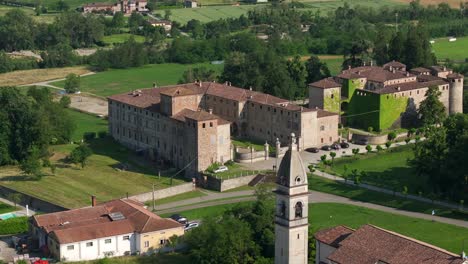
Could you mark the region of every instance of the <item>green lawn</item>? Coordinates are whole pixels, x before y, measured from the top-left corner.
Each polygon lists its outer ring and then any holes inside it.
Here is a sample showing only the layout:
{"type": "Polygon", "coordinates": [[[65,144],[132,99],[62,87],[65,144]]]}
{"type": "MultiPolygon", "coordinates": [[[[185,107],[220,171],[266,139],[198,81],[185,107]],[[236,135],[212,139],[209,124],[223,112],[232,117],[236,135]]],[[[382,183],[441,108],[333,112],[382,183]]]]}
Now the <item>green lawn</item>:
{"type": "Polygon", "coordinates": [[[407,161],[413,157],[412,145],[408,145],[394,148],[378,153],[360,154],[354,157],[347,157],[336,159],[332,167],[332,171],[339,175],[347,175],[350,177],[352,170],[356,169],[360,173],[365,172],[365,174],[361,174],[360,178],[361,182],[399,191],[402,191],[403,186],[407,186],[410,193],[417,194],[421,191],[423,195],[428,193],[425,179],[418,176],[408,164],[407,161]]]}
{"type": "Polygon", "coordinates": [[[468,37],[457,37],[457,40],[454,42],[448,42],[448,38],[444,38],[436,39],[434,44],[432,44],[433,51],[435,52],[437,59],[442,60],[447,58],[455,61],[465,61],[465,59],[468,59],[468,37]]]}
{"type": "Polygon", "coordinates": [[[436,205],[416,201],[393,196],[394,195],[385,194],[361,188],[343,184],[314,175],[308,177],[309,185],[309,189],[341,196],[360,201],[372,203],[408,211],[420,212],[422,213],[431,214],[434,209],[437,216],[459,219],[468,221],[468,213],[463,213],[457,210],[454,210],[436,205]]]}
{"type": "MultiPolygon", "coordinates": [[[[414,218],[398,215],[351,205],[328,203],[309,204],[309,220],[310,228],[315,232],[321,229],[338,225],[345,225],[353,228],[357,228],[365,224],[371,224],[406,235],[437,246],[453,252],[461,252],[462,241],[468,236],[468,229],[451,225],[414,218]]],[[[196,209],[193,210],[178,212],[190,219],[201,219],[207,217],[215,217],[221,215],[224,211],[238,204],[229,204],[196,209]]]]}
{"type": "Polygon", "coordinates": [[[28,231],[28,217],[14,217],[16,218],[12,218],[5,220],[0,221],[0,235],[4,235],[17,234],[24,233],[28,231]]]}
{"type": "Polygon", "coordinates": [[[83,113],[71,109],[67,109],[67,113],[69,114],[76,124],[76,128],[73,134],[72,139],[73,141],[78,142],[82,139],[85,132],[97,132],[96,133],[103,131],[108,131],[108,120],[98,117],[94,115],[83,113]]]}
{"type": "MultiPolygon", "coordinates": [[[[148,65],[136,68],[110,70],[81,78],[81,91],[91,93],[102,96],[107,96],[115,94],[128,92],[137,89],[151,88],[154,82],[159,86],[175,84],[181,79],[183,72],[192,67],[192,68],[204,66],[206,68],[214,70],[220,74],[223,69],[223,65],[214,65],[207,63],[202,64],[160,64],[148,65]]],[[[60,87],[64,87],[64,81],[59,81],[52,84],[60,87]]]]}
{"type": "Polygon", "coordinates": [[[0,214],[2,214],[14,211],[17,209],[15,207],[8,204],[7,204],[0,202],[0,214]]]}
{"type": "Polygon", "coordinates": [[[116,34],[105,36],[103,37],[102,41],[106,44],[108,45],[117,44],[123,43],[133,36],[136,42],[141,43],[142,43],[145,41],[145,37],[139,35],[135,35],[128,33],[124,33],[120,34],[116,34]]]}
{"type": "MultiPolygon", "coordinates": [[[[188,192],[173,196],[161,199],[156,200],[155,203],[156,205],[160,205],[170,203],[184,200],[201,197],[206,196],[207,194],[198,190],[194,191],[188,192]]],[[[153,203],[151,202],[153,201],[149,201],[145,203],[149,208],[152,208],[153,203]]]]}
{"type": "MultiPolygon", "coordinates": [[[[90,195],[96,195],[99,202],[124,197],[128,194],[132,195],[151,191],[153,183],[157,189],[171,187],[169,177],[174,171],[163,171],[161,179],[158,179],[156,169],[151,168],[145,161],[109,138],[93,140],[90,145],[94,153],[89,159],[88,163],[84,169],[76,165],[66,163],[64,159],[76,145],[60,145],[51,147],[51,152],[55,154],[51,158],[51,162],[57,166],[55,175],[51,174],[49,169],[43,168],[44,175],[41,180],[32,179],[22,175],[17,167],[0,167],[0,184],[39,198],[70,208],[75,208],[89,205],[90,195]],[[124,172],[120,169],[124,163],[127,168],[124,172]]],[[[182,179],[173,179],[173,186],[182,183],[182,179]]]]}
{"type": "Polygon", "coordinates": [[[338,75],[341,72],[342,68],[342,64],[344,60],[342,57],[340,58],[329,58],[321,59],[321,61],[326,63],[329,69],[332,76],[338,75]]]}

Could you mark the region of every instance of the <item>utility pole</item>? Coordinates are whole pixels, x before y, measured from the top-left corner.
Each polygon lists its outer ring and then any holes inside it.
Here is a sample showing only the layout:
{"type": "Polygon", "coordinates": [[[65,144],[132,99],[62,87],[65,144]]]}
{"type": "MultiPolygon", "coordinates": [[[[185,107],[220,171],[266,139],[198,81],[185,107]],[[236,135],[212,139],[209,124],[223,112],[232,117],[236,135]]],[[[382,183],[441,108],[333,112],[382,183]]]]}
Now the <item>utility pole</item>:
{"type": "Polygon", "coordinates": [[[153,182],[152,187],[152,202],[153,206],[152,210],[154,213],[155,209],[155,185],[153,182]]]}

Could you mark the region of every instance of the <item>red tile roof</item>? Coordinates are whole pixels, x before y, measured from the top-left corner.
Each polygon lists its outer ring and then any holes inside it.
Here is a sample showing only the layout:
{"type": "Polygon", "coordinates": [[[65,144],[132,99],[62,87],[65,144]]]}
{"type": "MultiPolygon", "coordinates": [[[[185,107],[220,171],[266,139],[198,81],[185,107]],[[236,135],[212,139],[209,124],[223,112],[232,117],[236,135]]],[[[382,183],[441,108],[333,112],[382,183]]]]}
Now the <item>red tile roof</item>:
{"type": "Polygon", "coordinates": [[[340,242],[347,238],[350,235],[354,232],[354,229],[341,225],[340,226],[332,227],[333,228],[324,229],[319,231],[315,234],[315,238],[321,242],[332,246],[334,247],[338,247],[340,242]]]}
{"type": "Polygon", "coordinates": [[[426,88],[432,86],[436,85],[435,86],[447,84],[447,82],[441,79],[436,79],[438,80],[434,80],[422,82],[411,82],[398,84],[394,85],[390,85],[375,91],[370,91],[380,94],[388,94],[400,92],[404,91],[408,91],[416,89],[426,88]]]}
{"type": "Polygon", "coordinates": [[[430,72],[430,69],[425,68],[421,67],[416,67],[418,68],[414,68],[409,71],[414,72],[422,73],[429,72],[430,72]]]}
{"type": "Polygon", "coordinates": [[[338,113],[335,113],[327,111],[320,109],[318,109],[317,116],[318,118],[331,116],[338,115],[338,113]]]}
{"type": "Polygon", "coordinates": [[[320,80],[316,82],[310,83],[309,86],[311,86],[324,89],[341,87],[341,84],[337,83],[333,78],[326,78],[321,80],[320,80]]]}
{"type": "Polygon", "coordinates": [[[452,73],[447,75],[447,79],[454,79],[463,78],[465,77],[461,74],[457,73],[452,73]]]}
{"type": "Polygon", "coordinates": [[[185,122],[187,118],[190,119],[198,121],[202,121],[217,120],[219,125],[231,123],[216,115],[212,114],[202,110],[200,111],[194,111],[190,109],[184,109],[179,112],[171,117],[172,118],[180,121],[185,122]]]}
{"type": "Polygon", "coordinates": [[[371,225],[364,225],[350,234],[345,238],[340,241],[334,238],[346,233],[346,230],[341,226],[335,227],[337,230],[330,229],[319,236],[325,241],[333,243],[339,247],[327,257],[328,259],[336,263],[357,264],[374,264],[380,262],[392,264],[463,264],[461,257],[445,250],[412,238],[371,225]]]}
{"type": "Polygon", "coordinates": [[[398,71],[390,71],[381,67],[373,66],[361,66],[363,67],[358,67],[343,71],[338,77],[346,79],[367,78],[367,80],[378,82],[384,82],[390,80],[400,79],[410,77],[414,77],[415,75],[408,72],[398,71]]]}
{"type": "Polygon", "coordinates": [[[396,67],[406,67],[406,65],[400,62],[394,60],[392,61],[387,63],[383,65],[384,68],[391,67],[389,66],[396,67]]]}
{"type": "Polygon", "coordinates": [[[171,219],[164,219],[145,209],[141,203],[127,199],[119,199],[96,205],[95,207],[89,207],[48,214],[33,216],[33,224],[42,228],[59,242],[63,244],[99,238],[125,234],[136,232],[140,233],[144,233],[173,228],[183,227],[182,225],[171,219]],[[121,220],[112,220],[109,214],[120,212],[125,218],[121,220]]]}

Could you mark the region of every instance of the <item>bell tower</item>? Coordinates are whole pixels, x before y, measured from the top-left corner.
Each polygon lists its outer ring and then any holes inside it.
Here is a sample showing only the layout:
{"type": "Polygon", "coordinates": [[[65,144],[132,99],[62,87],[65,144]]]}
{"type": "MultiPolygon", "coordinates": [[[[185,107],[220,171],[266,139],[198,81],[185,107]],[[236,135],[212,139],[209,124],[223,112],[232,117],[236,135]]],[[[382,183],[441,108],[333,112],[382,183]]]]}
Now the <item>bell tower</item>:
{"type": "Polygon", "coordinates": [[[296,139],[294,133],[292,133],[289,149],[285,154],[280,164],[277,174],[276,204],[275,217],[275,264],[304,264],[308,263],[308,192],[307,176],[303,162],[297,149],[296,139]]]}

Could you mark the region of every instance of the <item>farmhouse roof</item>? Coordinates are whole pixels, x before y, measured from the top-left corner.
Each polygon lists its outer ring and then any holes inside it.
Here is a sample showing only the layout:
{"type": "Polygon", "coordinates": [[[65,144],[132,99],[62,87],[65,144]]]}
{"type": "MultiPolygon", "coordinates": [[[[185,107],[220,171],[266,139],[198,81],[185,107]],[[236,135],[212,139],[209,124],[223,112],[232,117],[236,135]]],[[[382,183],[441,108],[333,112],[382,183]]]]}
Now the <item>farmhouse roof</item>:
{"type": "Polygon", "coordinates": [[[383,68],[392,67],[398,67],[396,68],[402,67],[406,67],[406,65],[400,62],[394,60],[392,61],[387,63],[383,65],[383,68]]]}
{"type": "Polygon", "coordinates": [[[406,78],[410,77],[414,77],[415,75],[402,71],[392,71],[376,66],[363,66],[359,67],[353,68],[343,71],[338,77],[345,79],[367,78],[367,80],[378,82],[383,82],[391,80],[406,78]]]}
{"type": "Polygon", "coordinates": [[[416,67],[418,68],[414,68],[410,70],[410,72],[423,73],[430,72],[430,69],[429,69],[422,67],[416,67]]]}
{"type": "Polygon", "coordinates": [[[338,113],[330,112],[325,110],[319,109],[317,109],[317,117],[319,118],[331,116],[338,115],[338,113]]]}
{"type": "Polygon", "coordinates": [[[111,3],[101,3],[97,2],[99,3],[89,3],[84,5],[84,7],[111,7],[115,5],[111,3]]]}
{"type": "Polygon", "coordinates": [[[172,118],[181,121],[185,123],[186,119],[190,119],[198,121],[202,121],[217,120],[219,125],[226,124],[230,123],[230,122],[218,116],[202,110],[200,111],[194,111],[190,109],[184,109],[172,116],[172,118]]]}
{"type": "Polygon", "coordinates": [[[461,74],[457,73],[452,73],[447,75],[447,79],[454,79],[463,78],[465,77],[461,74]]]}
{"type": "Polygon", "coordinates": [[[336,226],[331,228],[325,229],[319,231],[315,234],[315,238],[321,242],[332,246],[336,248],[340,245],[338,244],[345,239],[354,232],[354,229],[341,225],[340,226],[336,226]]]}
{"type": "Polygon", "coordinates": [[[452,71],[452,69],[450,69],[444,66],[439,66],[435,65],[437,66],[432,66],[430,67],[432,71],[437,72],[441,72],[452,71]]]}
{"type": "Polygon", "coordinates": [[[372,91],[379,94],[388,94],[401,92],[430,87],[431,86],[435,86],[447,84],[447,82],[439,78],[439,79],[430,80],[426,81],[419,82],[417,81],[385,86],[385,87],[378,90],[372,91]]]}
{"type": "Polygon", "coordinates": [[[347,231],[344,227],[340,226],[330,229],[323,233],[318,233],[318,240],[329,242],[326,244],[338,246],[336,250],[328,256],[328,259],[336,263],[359,264],[372,264],[379,263],[398,264],[402,263],[423,264],[427,263],[436,264],[462,264],[463,262],[460,256],[421,241],[372,225],[364,225],[353,232],[347,231]]]}
{"type": "Polygon", "coordinates": [[[309,84],[309,86],[311,86],[324,89],[341,87],[341,84],[337,83],[333,78],[329,77],[330,78],[325,78],[323,79],[309,84]]]}
{"type": "Polygon", "coordinates": [[[175,220],[162,218],[144,208],[142,204],[136,201],[128,199],[119,199],[110,201],[91,207],[82,208],[42,215],[35,215],[33,218],[33,224],[43,229],[60,243],[63,244],[117,235],[127,234],[135,232],[144,233],[173,228],[182,227],[175,220]],[[113,214],[117,214],[120,218],[115,218],[113,214]]]}

